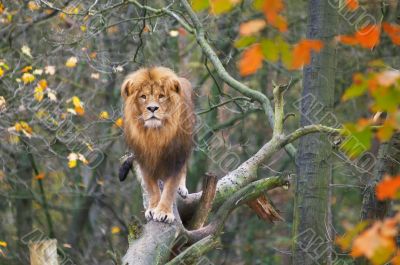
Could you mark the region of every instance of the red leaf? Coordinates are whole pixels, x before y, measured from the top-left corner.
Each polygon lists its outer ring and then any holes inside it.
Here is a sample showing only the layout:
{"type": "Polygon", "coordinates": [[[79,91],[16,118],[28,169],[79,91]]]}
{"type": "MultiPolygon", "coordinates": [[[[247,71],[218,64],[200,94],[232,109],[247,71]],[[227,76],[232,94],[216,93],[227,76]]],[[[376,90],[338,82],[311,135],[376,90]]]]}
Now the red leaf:
{"type": "Polygon", "coordinates": [[[344,44],[349,45],[357,45],[358,43],[357,39],[353,36],[343,35],[338,36],[338,41],[344,44]]]}
{"type": "Polygon", "coordinates": [[[263,57],[261,46],[259,43],[258,43],[246,49],[243,53],[241,58],[239,62],[239,67],[240,73],[242,76],[246,76],[250,75],[254,73],[259,69],[260,69],[262,65],[263,57]]]}

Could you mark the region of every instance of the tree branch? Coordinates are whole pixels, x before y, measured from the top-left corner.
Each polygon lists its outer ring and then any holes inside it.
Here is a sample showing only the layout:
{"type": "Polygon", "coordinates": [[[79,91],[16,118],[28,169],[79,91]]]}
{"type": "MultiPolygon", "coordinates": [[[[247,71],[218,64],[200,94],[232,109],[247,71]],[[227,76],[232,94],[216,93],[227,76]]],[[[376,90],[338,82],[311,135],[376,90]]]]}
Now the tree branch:
{"type": "Polygon", "coordinates": [[[211,209],[212,203],[215,197],[216,190],[218,179],[216,175],[207,172],[203,180],[203,190],[198,207],[191,220],[189,223],[188,228],[190,230],[198,229],[202,227],[207,219],[208,216],[211,209]]]}

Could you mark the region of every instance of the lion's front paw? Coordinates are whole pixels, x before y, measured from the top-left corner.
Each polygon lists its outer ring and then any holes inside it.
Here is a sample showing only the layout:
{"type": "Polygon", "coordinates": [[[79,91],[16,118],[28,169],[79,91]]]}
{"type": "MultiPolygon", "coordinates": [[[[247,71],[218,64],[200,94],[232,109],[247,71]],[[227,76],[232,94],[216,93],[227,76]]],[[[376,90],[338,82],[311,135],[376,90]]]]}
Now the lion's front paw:
{"type": "Polygon", "coordinates": [[[172,223],[175,219],[174,214],[173,215],[172,211],[166,211],[161,209],[157,207],[153,212],[153,220],[155,221],[168,223],[172,223]]]}
{"type": "Polygon", "coordinates": [[[181,185],[179,186],[177,191],[180,196],[185,199],[188,195],[188,189],[183,185],[181,185]]]}
{"type": "Polygon", "coordinates": [[[154,215],[155,210],[154,208],[151,208],[147,209],[145,213],[145,217],[147,221],[153,220],[155,213],[154,215]]]}

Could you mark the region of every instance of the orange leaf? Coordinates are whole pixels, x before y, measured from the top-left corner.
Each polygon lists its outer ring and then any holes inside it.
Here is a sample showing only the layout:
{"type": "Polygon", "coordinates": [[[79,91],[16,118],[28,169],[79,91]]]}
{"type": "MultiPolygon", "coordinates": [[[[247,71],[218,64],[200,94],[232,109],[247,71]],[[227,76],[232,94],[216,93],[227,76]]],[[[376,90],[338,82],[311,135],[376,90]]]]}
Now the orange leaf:
{"type": "Polygon", "coordinates": [[[378,200],[393,199],[396,197],[397,192],[400,187],[400,175],[398,175],[398,176],[390,178],[391,177],[385,177],[381,182],[377,184],[376,189],[376,198],[377,196],[378,200]]]}
{"type": "Polygon", "coordinates": [[[261,45],[257,43],[246,49],[243,53],[238,65],[239,67],[240,73],[242,76],[246,76],[250,75],[254,73],[259,69],[261,68],[263,59],[263,55],[261,45]]]}
{"type": "Polygon", "coordinates": [[[305,65],[309,64],[311,61],[311,51],[318,52],[323,48],[323,42],[319,40],[311,40],[305,39],[296,44],[293,50],[293,59],[291,69],[298,69],[305,65]]]}
{"type": "Polygon", "coordinates": [[[360,46],[364,48],[367,48],[371,49],[378,45],[380,40],[379,38],[380,36],[380,26],[378,25],[368,25],[356,32],[355,36],[360,46]]]}
{"type": "Polygon", "coordinates": [[[261,30],[266,26],[266,24],[265,20],[261,19],[255,19],[241,24],[239,30],[240,35],[246,36],[251,35],[257,33],[261,30]]]}
{"type": "Polygon", "coordinates": [[[358,0],[346,0],[346,4],[347,8],[351,11],[354,11],[358,9],[359,8],[359,4],[358,0]]]}
{"type": "Polygon", "coordinates": [[[273,24],[274,23],[276,18],[280,12],[284,9],[284,4],[282,0],[264,0],[263,9],[264,14],[267,19],[269,23],[273,24]]]}
{"type": "Polygon", "coordinates": [[[35,176],[36,181],[37,180],[41,180],[44,179],[45,175],[45,173],[44,172],[40,172],[39,174],[35,176]]]}
{"type": "Polygon", "coordinates": [[[396,249],[396,244],[394,238],[397,233],[397,221],[394,217],[383,221],[375,222],[373,226],[362,233],[354,240],[351,255],[354,257],[364,256],[371,260],[371,264],[383,264],[387,262],[391,257],[394,253],[396,249]]]}
{"type": "Polygon", "coordinates": [[[283,32],[287,31],[287,24],[286,19],[282,16],[278,14],[283,11],[284,7],[284,4],[282,0],[264,0],[264,2],[262,8],[264,14],[268,22],[268,23],[277,28],[278,28],[279,31],[283,32]]]}
{"type": "Polygon", "coordinates": [[[387,23],[383,23],[383,28],[384,30],[388,35],[391,39],[394,44],[400,46],[400,25],[387,23]]]}
{"type": "Polygon", "coordinates": [[[344,44],[349,45],[357,45],[358,43],[357,39],[355,37],[346,35],[342,35],[338,36],[338,41],[344,44]]]}

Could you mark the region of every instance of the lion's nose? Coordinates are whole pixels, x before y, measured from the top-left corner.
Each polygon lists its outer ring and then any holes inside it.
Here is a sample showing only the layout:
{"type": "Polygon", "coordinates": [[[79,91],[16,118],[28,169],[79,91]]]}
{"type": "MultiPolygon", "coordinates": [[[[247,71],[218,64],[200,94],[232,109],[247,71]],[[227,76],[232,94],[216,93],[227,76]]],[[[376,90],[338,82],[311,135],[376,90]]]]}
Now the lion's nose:
{"type": "Polygon", "coordinates": [[[155,111],[159,109],[159,107],[157,106],[147,106],[147,110],[149,110],[149,111],[154,113],[155,111]]]}

